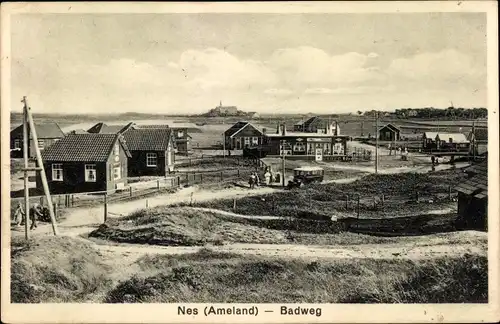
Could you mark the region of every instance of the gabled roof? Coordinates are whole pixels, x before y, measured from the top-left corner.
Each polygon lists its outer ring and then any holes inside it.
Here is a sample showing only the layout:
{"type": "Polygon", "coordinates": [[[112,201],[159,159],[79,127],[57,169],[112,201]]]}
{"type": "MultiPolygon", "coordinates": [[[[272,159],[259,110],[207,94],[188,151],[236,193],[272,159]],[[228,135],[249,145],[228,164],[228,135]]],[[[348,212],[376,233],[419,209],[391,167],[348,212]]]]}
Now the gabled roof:
{"type": "MultiPolygon", "coordinates": [[[[38,139],[51,138],[62,138],[66,135],[64,133],[57,123],[35,123],[35,128],[38,139]]],[[[23,137],[23,126],[22,124],[14,129],[9,133],[12,138],[17,137],[23,137]]],[[[30,131],[30,138],[32,138],[32,135],[30,131]]]]}
{"type": "Polygon", "coordinates": [[[395,131],[396,131],[400,132],[400,128],[399,128],[394,125],[390,123],[389,123],[385,125],[380,127],[379,130],[380,130],[384,128],[389,128],[395,131]]]}
{"type": "Polygon", "coordinates": [[[88,132],[82,129],[76,129],[74,130],[68,131],[67,134],[85,134],[88,132]]]}
{"type": "Polygon", "coordinates": [[[424,132],[424,136],[428,139],[433,139],[434,141],[438,133],[436,132],[424,132]]]}
{"type": "Polygon", "coordinates": [[[262,135],[263,133],[259,129],[248,122],[238,122],[225,132],[225,136],[233,137],[234,136],[245,128],[249,126],[253,127],[254,129],[262,135]]]}
{"type": "Polygon", "coordinates": [[[469,142],[464,134],[460,133],[437,133],[437,135],[441,141],[449,141],[450,137],[452,139],[453,143],[467,143],[469,142]]]}
{"type": "Polygon", "coordinates": [[[48,161],[75,162],[103,162],[107,161],[115,143],[118,141],[122,144],[127,155],[130,157],[130,152],[125,144],[118,134],[103,134],[88,133],[84,134],[69,134],[44,150],[42,152],[42,159],[48,161]]]}
{"type": "Polygon", "coordinates": [[[472,135],[474,135],[474,139],[477,141],[487,141],[488,139],[488,128],[480,127],[475,127],[474,131],[469,133],[468,138],[470,140],[472,140],[472,135]]]}
{"type": "Polygon", "coordinates": [[[133,123],[129,123],[126,125],[108,125],[104,123],[101,122],[96,124],[86,131],[89,133],[108,134],[116,134],[124,131],[128,128],[133,125],[133,123]]]}
{"type": "Polygon", "coordinates": [[[132,151],[166,151],[171,142],[171,136],[172,132],[171,129],[138,129],[132,128],[123,133],[124,138],[128,148],[132,151]]]}
{"type": "Polygon", "coordinates": [[[467,173],[472,177],[463,181],[455,189],[460,192],[468,195],[472,195],[479,199],[484,198],[488,196],[488,176],[487,161],[485,161],[474,165],[464,170],[467,173]]]}
{"type": "Polygon", "coordinates": [[[250,123],[245,121],[244,121],[240,121],[236,123],[227,130],[224,132],[225,136],[232,136],[241,129],[245,127],[250,123]]]}

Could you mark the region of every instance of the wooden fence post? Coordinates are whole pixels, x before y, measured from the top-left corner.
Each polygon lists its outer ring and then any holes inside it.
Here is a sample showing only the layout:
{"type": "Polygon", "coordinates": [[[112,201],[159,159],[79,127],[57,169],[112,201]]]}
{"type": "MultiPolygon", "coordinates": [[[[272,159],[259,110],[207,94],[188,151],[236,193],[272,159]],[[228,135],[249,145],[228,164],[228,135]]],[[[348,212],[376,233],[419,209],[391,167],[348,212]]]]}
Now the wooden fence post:
{"type": "Polygon", "coordinates": [[[237,169],[237,176],[240,177],[240,169],[237,169]]]}
{"type": "Polygon", "coordinates": [[[200,176],[200,183],[203,183],[203,173],[201,173],[200,176]]]}
{"type": "Polygon", "coordinates": [[[74,206],[74,196],[72,193],[71,198],[71,206],[74,206]]]}
{"type": "Polygon", "coordinates": [[[107,191],[104,195],[104,224],[107,220],[107,213],[108,215],[107,207],[108,209],[107,200],[107,191]]]}
{"type": "Polygon", "coordinates": [[[381,201],[383,205],[385,202],[385,195],[383,192],[381,198],[382,198],[381,201]]]}
{"type": "Polygon", "coordinates": [[[348,210],[349,195],[346,195],[345,206],[346,210],[348,210]]]}
{"type": "Polygon", "coordinates": [[[360,197],[358,194],[357,199],[357,217],[359,220],[360,210],[360,197]]]}
{"type": "Polygon", "coordinates": [[[221,171],[220,174],[220,181],[223,181],[223,171],[221,171]]]}
{"type": "Polygon", "coordinates": [[[129,189],[129,194],[131,198],[133,194],[132,191],[133,193],[132,189],[133,191],[132,186],[130,186],[129,189]]]}
{"type": "Polygon", "coordinates": [[[58,216],[57,218],[58,213],[57,215],[58,212],[57,203],[53,203],[54,215],[54,216],[57,220],[58,216]]]}
{"type": "Polygon", "coordinates": [[[180,176],[177,176],[177,186],[180,187],[180,176]]]}
{"type": "Polygon", "coordinates": [[[452,199],[452,190],[450,185],[448,188],[448,195],[450,202],[452,199]]]}
{"type": "Polygon", "coordinates": [[[233,210],[236,210],[236,198],[234,198],[233,201],[233,210]]]}
{"type": "Polygon", "coordinates": [[[157,180],[157,190],[160,190],[160,180],[157,180]]]}

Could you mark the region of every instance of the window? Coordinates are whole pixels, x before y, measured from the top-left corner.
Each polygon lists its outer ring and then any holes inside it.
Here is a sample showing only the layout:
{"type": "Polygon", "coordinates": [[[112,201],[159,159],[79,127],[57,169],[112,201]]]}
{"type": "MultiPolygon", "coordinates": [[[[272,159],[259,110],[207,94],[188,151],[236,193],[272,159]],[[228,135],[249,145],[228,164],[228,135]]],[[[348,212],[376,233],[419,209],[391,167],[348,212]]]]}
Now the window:
{"type": "Polygon", "coordinates": [[[119,143],[115,144],[113,151],[113,153],[115,156],[119,156],[119,144],[117,144],[119,143]]]}
{"type": "Polygon", "coordinates": [[[85,181],[88,182],[96,182],[96,165],[94,164],[86,164],[85,167],[85,181]]]}
{"type": "Polygon", "coordinates": [[[184,136],[184,132],[181,130],[180,129],[177,133],[177,137],[180,138],[182,138],[184,136]]]}
{"type": "Polygon", "coordinates": [[[246,146],[250,145],[250,137],[244,137],[244,145],[246,146]]]}
{"type": "Polygon", "coordinates": [[[118,180],[121,179],[121,167],[119,166],[113,168],[113,178],[114,180],[118,180]]]}
{"type": "Polygon", "coordinates": [[[41,150],[45,149],[44,148],[44,140],[38,140],[38,148],[41,150]]]}
{"type": "Polygon", "coordinates": [[[157,165],[157,154],[155,153],[147,153],[146,156],[146,165],[149,167],[156,167],[157,165]]]}
{"type": "Polygon", "coordinates": [[[305,152],[305,144],[300,142],[299,143],[295,143],[293,150],[297,152],[305,152]]]}
{"type": "Polygon", "coordinates": [[[63,171],[62,164],[52,164],[52,180],[55,181],[63,181],[63,171]]]}
{"type": "Polygon", "coordinates": [[[259,143],[259,138],[257,137],[253,137],[252,140],[252,144],[254,145],[258,145],[259,143]]]}
{"type": "Polygon", "coordinates": [[[21,140],[19,139],[15,139],[14,144],[14,148],[17,149],[21,149],[21,140]]]}

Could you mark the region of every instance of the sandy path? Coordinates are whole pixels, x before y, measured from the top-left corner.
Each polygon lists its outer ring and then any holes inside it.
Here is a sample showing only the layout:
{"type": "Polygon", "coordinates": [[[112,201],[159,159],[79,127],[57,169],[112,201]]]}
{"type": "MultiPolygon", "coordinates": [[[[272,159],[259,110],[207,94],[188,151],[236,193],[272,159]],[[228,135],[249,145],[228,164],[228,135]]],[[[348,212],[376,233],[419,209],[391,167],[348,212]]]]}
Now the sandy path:
{"type": "Polygon", "coordinates": [[[176,255],[190,253],[195,253],[206,247],[213,251],[220,252],[259,256],[314,260],[321,259],[355,259],[359,258],[382,259],[392,259],[396,258],[409,259],[422,259],[446,256],[458,256],[466,253],[482,255],[487,255],[486,250],[480,247],[469,244],[440,245],[424,246],[412,243],[402,244],[370,244],[336,247],[287,244],[249,244],[238,243],[230,245],[220,246],[192,247],[169,247],[142,245],[121,244],[111,245],[96,245],[96,248],[103,253],[118,254],[128,258],[131,263],[143,256],[148,254],[171,255],[176,255]]]}

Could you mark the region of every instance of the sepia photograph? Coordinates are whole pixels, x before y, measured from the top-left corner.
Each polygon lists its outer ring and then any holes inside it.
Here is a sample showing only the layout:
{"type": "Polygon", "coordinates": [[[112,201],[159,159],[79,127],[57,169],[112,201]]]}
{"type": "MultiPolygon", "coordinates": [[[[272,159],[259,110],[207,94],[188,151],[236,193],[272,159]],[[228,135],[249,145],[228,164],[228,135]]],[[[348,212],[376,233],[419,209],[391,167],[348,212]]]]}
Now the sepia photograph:
{"type": "Polygon", "coordinates": [[[323,322],[378,319],[409,322],[413,305],[419,307],[413,320],[436,322],[499,319],[498,300],[498,40],[497,3],[488,1],[398,3],[355,2],[350,3],[144,3],[76,3],[2,4],[2,248],[2,301],[2,321],[39,323],[57,319],[59,306],[72,305],[74,312],[61,311],[59,322],[97,320],[168,322],[323,322]],[[446,310],[455,304],[465,318],[446,310]],[[381,307],[370,317],[367,305],[381,307]],[[151,304],[158,304],[153,312],[141,307],[151,304]]]}

